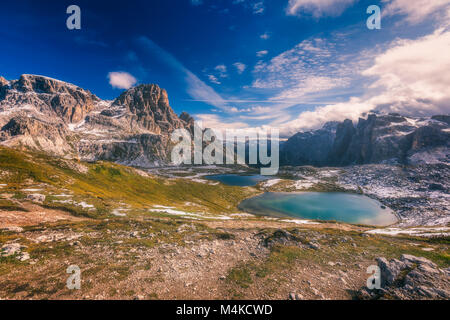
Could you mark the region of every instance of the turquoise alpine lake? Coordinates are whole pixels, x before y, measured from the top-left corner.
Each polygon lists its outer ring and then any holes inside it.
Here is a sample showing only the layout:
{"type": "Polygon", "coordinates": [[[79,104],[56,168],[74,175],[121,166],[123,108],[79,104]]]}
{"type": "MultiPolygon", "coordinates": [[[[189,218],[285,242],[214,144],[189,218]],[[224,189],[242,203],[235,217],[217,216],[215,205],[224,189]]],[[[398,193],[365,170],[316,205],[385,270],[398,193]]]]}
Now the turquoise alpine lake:
{"type": "Polygon", "coordinates": [[[244,200],[239,205],[240,209],[252,214],[259,215],[277,217],[287,217],[311,220],[327,220],[338,221],[353,224],[360,224],[376,226],[387,226],[396,223],[397,219],[393,211],[385,207],[378,201],[363,195],[348,193],[326,192],[297,192],[293,193],[279,192],[270,192],[244,200]]]}
{"type": "Polygon", "coordinates": [[[270,179],[270,177],[259,175],[249,175],[229,174],[221,174],[217,175],[204,176],[209,180],[218,181],[227,185],[244,187],[249,186],[254,186],[260,182],[270,179]]]}

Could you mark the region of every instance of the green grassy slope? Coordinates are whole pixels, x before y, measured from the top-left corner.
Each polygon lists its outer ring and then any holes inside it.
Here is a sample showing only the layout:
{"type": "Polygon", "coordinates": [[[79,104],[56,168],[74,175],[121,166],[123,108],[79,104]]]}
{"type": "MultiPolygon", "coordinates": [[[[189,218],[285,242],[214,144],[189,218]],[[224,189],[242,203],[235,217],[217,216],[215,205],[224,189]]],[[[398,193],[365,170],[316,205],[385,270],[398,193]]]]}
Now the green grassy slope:
{"type": "MultiPolygon", "coordinates": [[[[253,189],[247,188],[232,187],[219,184],[215,185],[195,182],[185,179],[165,179],[145,174],[132,168],[108,162],[86,163],[81,163],[74,160],[67,160],[50,157],[46,155],[13,150],[8,148],[0,147],[0,182],[3,186],[0,193],[13,194],[17,200],[26,197],[24,190],[37,187],[38,193],[46,195],[45,206],[62,208],[77,214],[94,217],[108,214],[116,208],[126,208],[132,212],[147,210],[154,205],[159,205],[175,207],[181,209],[191,209],[191,212],[197,212],[210,214],[229,213],[237,211],[237,204],[243,199],[257,192],[253,189]],[[96,208],[85,208],[62,201],[58,197],[61,193],[71,195],[73,200],[78,203],[83,202],[96,208]]],[[[1,204],[6,207],[7,202],[1,204]]]]}

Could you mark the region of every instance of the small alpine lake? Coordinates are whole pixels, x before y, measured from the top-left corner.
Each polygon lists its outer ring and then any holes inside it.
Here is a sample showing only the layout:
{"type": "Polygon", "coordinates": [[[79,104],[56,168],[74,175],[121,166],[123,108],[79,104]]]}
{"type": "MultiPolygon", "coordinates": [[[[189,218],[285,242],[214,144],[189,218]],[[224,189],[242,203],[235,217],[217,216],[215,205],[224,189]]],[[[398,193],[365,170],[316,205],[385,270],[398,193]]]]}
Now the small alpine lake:
{"type": "Polygon", "coordinates": [[[281,192],[268,192],[261,195],[244,200],[239,205],[240,209],[251,214],[276,217],[287,217],[314,220],[327,220],[338,221],[353,224],[360,224],[378,226],[387,226],[396,223],[397,219],[391,209],[385,207],[379,202],[366,196],[352,193],[326,192],[295,192],[291,193],[281,192]]]}
{"type": "Polygon", "coordinates": [[[224,184],[232,186],[238,186],[242,187],[253,186],[257,185],[261,181],[269,180],[271,178],[267,176],[257,175],[250,175],[228,174],[219,174],[217,175],[213,175],[205,176],[206,179],[214,181],[218,181],[224,184]]]}

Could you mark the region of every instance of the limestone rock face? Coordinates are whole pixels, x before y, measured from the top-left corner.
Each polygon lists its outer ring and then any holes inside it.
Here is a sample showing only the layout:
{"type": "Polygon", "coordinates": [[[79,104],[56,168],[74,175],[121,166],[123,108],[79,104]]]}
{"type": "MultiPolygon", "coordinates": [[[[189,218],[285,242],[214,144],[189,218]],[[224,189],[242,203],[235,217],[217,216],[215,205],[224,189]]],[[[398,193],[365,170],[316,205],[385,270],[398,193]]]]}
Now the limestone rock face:
{"type": "Polygon", "coordinates": [[[330,124],[326,124],[322,129],[308,132],[302,132],[295,135],[284,144],[281,150],[281,160],[283,164],[297,165],[342,166],[357,164],[386,163],[417,164],[426,163],[450,163],[450,147],[449,116],[435,116],[431,118],[408,118],[395,114],[381,115],[371,114],[365,119],[360,118],[356,126],[349,120],[336,124],[334,129],[330,129],[330,124]]]}
{"type": "Polygon", "coordinates": [[[185,112],[180,119],[170,106],[167,92],[156,85],[143,85],[124,91],[115,101],[103,101],[88,91],[71,84],[42,76],[22,75],[20,79],[9,81],[0,77],[0,143],[4,145],[42,151],[59,156],[74,157],[89,161],[106,160],[141,167],[151,167],[164,164],[170,161],[170,134],[173,130],[181,128],[191,129],[194,120],[185,112]]]}
{"type": "Polygon", "coordinates": [[[59,122],[54,123],[42,121],[32,118],[17,116],[10,120],[7,124],[0,128],[0,142],[4,145],[12,147],[27,147],[36,150],[43,151],[60,156],[69,156],[74,154],[75,152],[68,142],[67,138],[69,134],[63,122],[59,122]]]}
{"type": "Polygon", "coordinates": [[[317,166],[322,166],[326,165],[327,157],[332,147],[335,140],[338,127],[338,122],[329,122],[321,129],[311,132],[298,133],[289,139],[282,147],[280,155],[280,161],[284,164],[290,164],[294,165],[299,164],[305,164],[317,166]]]}
{"type": "Polygon", "coordinates": [[[123,106],[132,116],[132,120],[136,121],[137,124],[144,129],[159,134],[163,132],[170,132],[176,129],[184,127],[185,123],[176,115],[170,106],[167,92],[156,85],[152,84],[150,85],[141,85],[125,92],[114,101],[113,106],[123,106]]]}
{"type": "Polygon", "coordinates": [[[18,104],[14,102],[39,106],[41,112],[45,112],[49,114],[53,111],[58,116],[67,123],[72,123],[81,121],[85,115],[93,109],[95,103],[99,101],[97,97],[91,93],[76,86],[60,81],[42,76],[28,75],[22,75],[19,80],[11,81],[10,85],[11,89],[7,90],[6,94],[4,98],[4,103],[18,104]]]}
{"type": "Polygon", "coordinates": [[[1,76],[0,77],[0,87],[1,87],[9,85],[9,83],[6,79],[1,76]]]}

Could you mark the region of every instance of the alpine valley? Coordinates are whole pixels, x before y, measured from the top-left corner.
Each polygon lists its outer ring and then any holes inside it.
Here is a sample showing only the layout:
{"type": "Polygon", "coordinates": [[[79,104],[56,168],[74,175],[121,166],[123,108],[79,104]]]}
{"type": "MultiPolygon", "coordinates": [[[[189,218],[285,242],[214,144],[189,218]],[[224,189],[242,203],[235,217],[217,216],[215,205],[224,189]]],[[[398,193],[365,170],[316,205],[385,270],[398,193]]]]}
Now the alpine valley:
{"type": "Polygon", "coordinates": [[[209,178],[214,175],[256,176],[259,170],[247,165],[170,166],[170,156],[173,145],[169,137],[174,130],[183,128],[193,133],[194,119],[187,113],[177,115],[170,106],[168,93],[155,84],[143,84],[128,89],[113,101],[102,100],[92,93],[75,85],[43,76],[23,75],[17,80],[0,79],[0,298],[7,299],[380,299],[450,299],[450,194],[450,115],[414,118],[391,113],[370,112],[358,121],[327,122],[321,129],[296,133],[280,145],[281,167],[277,176],[255,179],[252,186],[231,185],[209,178]],[[396,222],[392,225],[376,226],[346,223],[342,221],[271,216],[243,211],[239,205],[242,201],[268,193],[301,193],[341,193],[364,197],[377,202],[377,210],[391,210],[396,222]],[[66,287],[68,265],[78,265],[82,271],[82,290],[71,290],[66,287]],[[366,289],[367,267],[378,264],[383,279],[381,290],[366,289]]]}

